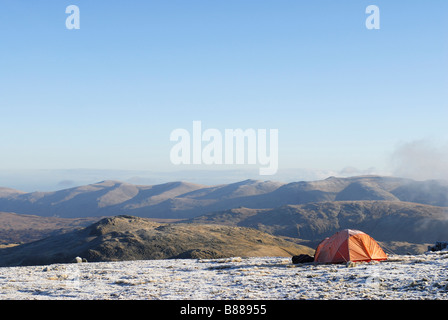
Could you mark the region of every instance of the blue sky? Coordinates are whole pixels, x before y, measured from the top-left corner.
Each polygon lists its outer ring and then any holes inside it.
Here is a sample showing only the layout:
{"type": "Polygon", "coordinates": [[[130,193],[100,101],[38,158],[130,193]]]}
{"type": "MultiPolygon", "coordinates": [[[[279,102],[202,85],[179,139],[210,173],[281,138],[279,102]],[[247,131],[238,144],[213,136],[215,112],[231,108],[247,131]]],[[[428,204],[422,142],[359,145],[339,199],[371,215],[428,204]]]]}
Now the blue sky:
{"type": "Polygon", "coordinates": [[[191,129],[193,120],[201,120],[204,128],[262,128],[279,130],[279,169],[302,168],[337,171],[346,167],[387,169],[388,159],[400,143],[428,139],[442,145],[448,141],[448,89],[448,1],[319,0],[315,1],[283,0],[213,0],[122,1],[0,0],[0,145],[1,149],[0,170],[71,169],[86,168],[91,169],[173,171],[181,169],[170,164],[169,152],[173,144],[169,139],[171,131],[177,128],[191,129]],[[380,8],[380,30],[367,30],[365,8],[372,3],[380,8]],[[72,4],[79,6],[81,29],[67,30],[65,8],[72,4]]]}

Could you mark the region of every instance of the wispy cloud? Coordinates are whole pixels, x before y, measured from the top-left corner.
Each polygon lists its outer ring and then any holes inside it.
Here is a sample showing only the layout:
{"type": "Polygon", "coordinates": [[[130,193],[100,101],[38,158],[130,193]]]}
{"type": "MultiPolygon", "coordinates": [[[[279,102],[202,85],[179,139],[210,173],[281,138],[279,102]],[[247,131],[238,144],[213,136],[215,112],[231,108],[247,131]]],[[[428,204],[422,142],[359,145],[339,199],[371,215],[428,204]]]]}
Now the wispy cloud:
{"type": "Polygon", "coordinates": [[[448,180],[448,144],[446,143],[439,145],[433,141],[428,139],[423,139],[398,144],[391,156],[391,165],[393,175],[418,180],[439,179],[448,180]]]}

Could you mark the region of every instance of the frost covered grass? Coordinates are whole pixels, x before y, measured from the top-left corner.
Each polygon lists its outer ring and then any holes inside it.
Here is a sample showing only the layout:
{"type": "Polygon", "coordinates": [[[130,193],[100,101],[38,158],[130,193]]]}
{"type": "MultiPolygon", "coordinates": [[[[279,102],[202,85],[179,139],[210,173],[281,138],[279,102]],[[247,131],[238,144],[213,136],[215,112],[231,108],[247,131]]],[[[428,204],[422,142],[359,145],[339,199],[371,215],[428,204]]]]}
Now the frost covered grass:
{"type": "Polygon", "coordinates": [[[45,266],[13,267],[0,268],[0,299],[29,300],[35,299],[40,300],[166,300],[288,300],[297,299],[320,300],[381,300],[448,299],[448,251],[441,251],[412,256],[390,256],[387,261],[376,263],[365,263],[329,265],[301,264],[297,265],[291,264],[291,259],[271,257],[206,260],[156,260],[90,263],[56,264],[45,266]]]}

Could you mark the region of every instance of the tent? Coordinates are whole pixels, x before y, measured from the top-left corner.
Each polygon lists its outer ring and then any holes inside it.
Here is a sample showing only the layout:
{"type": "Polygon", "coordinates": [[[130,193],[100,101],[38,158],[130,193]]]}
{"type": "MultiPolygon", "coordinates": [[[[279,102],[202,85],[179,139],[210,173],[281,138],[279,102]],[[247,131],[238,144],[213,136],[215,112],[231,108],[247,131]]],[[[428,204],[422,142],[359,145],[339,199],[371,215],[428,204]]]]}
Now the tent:
{"type": "Polygon", "coordinates": [[[355,262],[359,261],[386,260],[387,256],[375,240],[367,234],[358,230],[345,229],[336,233],[332,236],[323,240],[317,247],[315,252],[314,261],[317,263],[342,263],[350,261],[355,262]]]}

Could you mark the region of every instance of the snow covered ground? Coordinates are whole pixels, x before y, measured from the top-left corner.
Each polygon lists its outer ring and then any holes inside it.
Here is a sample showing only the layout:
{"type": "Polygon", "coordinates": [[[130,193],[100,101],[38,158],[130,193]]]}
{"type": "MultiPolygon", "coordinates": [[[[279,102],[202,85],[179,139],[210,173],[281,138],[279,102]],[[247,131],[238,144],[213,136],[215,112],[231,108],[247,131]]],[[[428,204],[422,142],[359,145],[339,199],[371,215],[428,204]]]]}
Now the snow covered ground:
{"type": "Polygon", "coordinates": [[[46,266],[39,266],[0,268],[0,299],[28,300],[32,299],[59,300],[65,299],[88,300],[140,300],[144,299],[177,300],[218,300],[222,299],[263,300],[309,299],[316,300],[380,299],[379,300],[448,299],[448,251],[440,251],[413,256],[390,256],[388,261],[377,263],[362,263],[354,265],[316,265],[312,264],[294,265],[289,258],[238,258],[214,260],[165,260],[89,263],[57,264],[46,266]]]}

